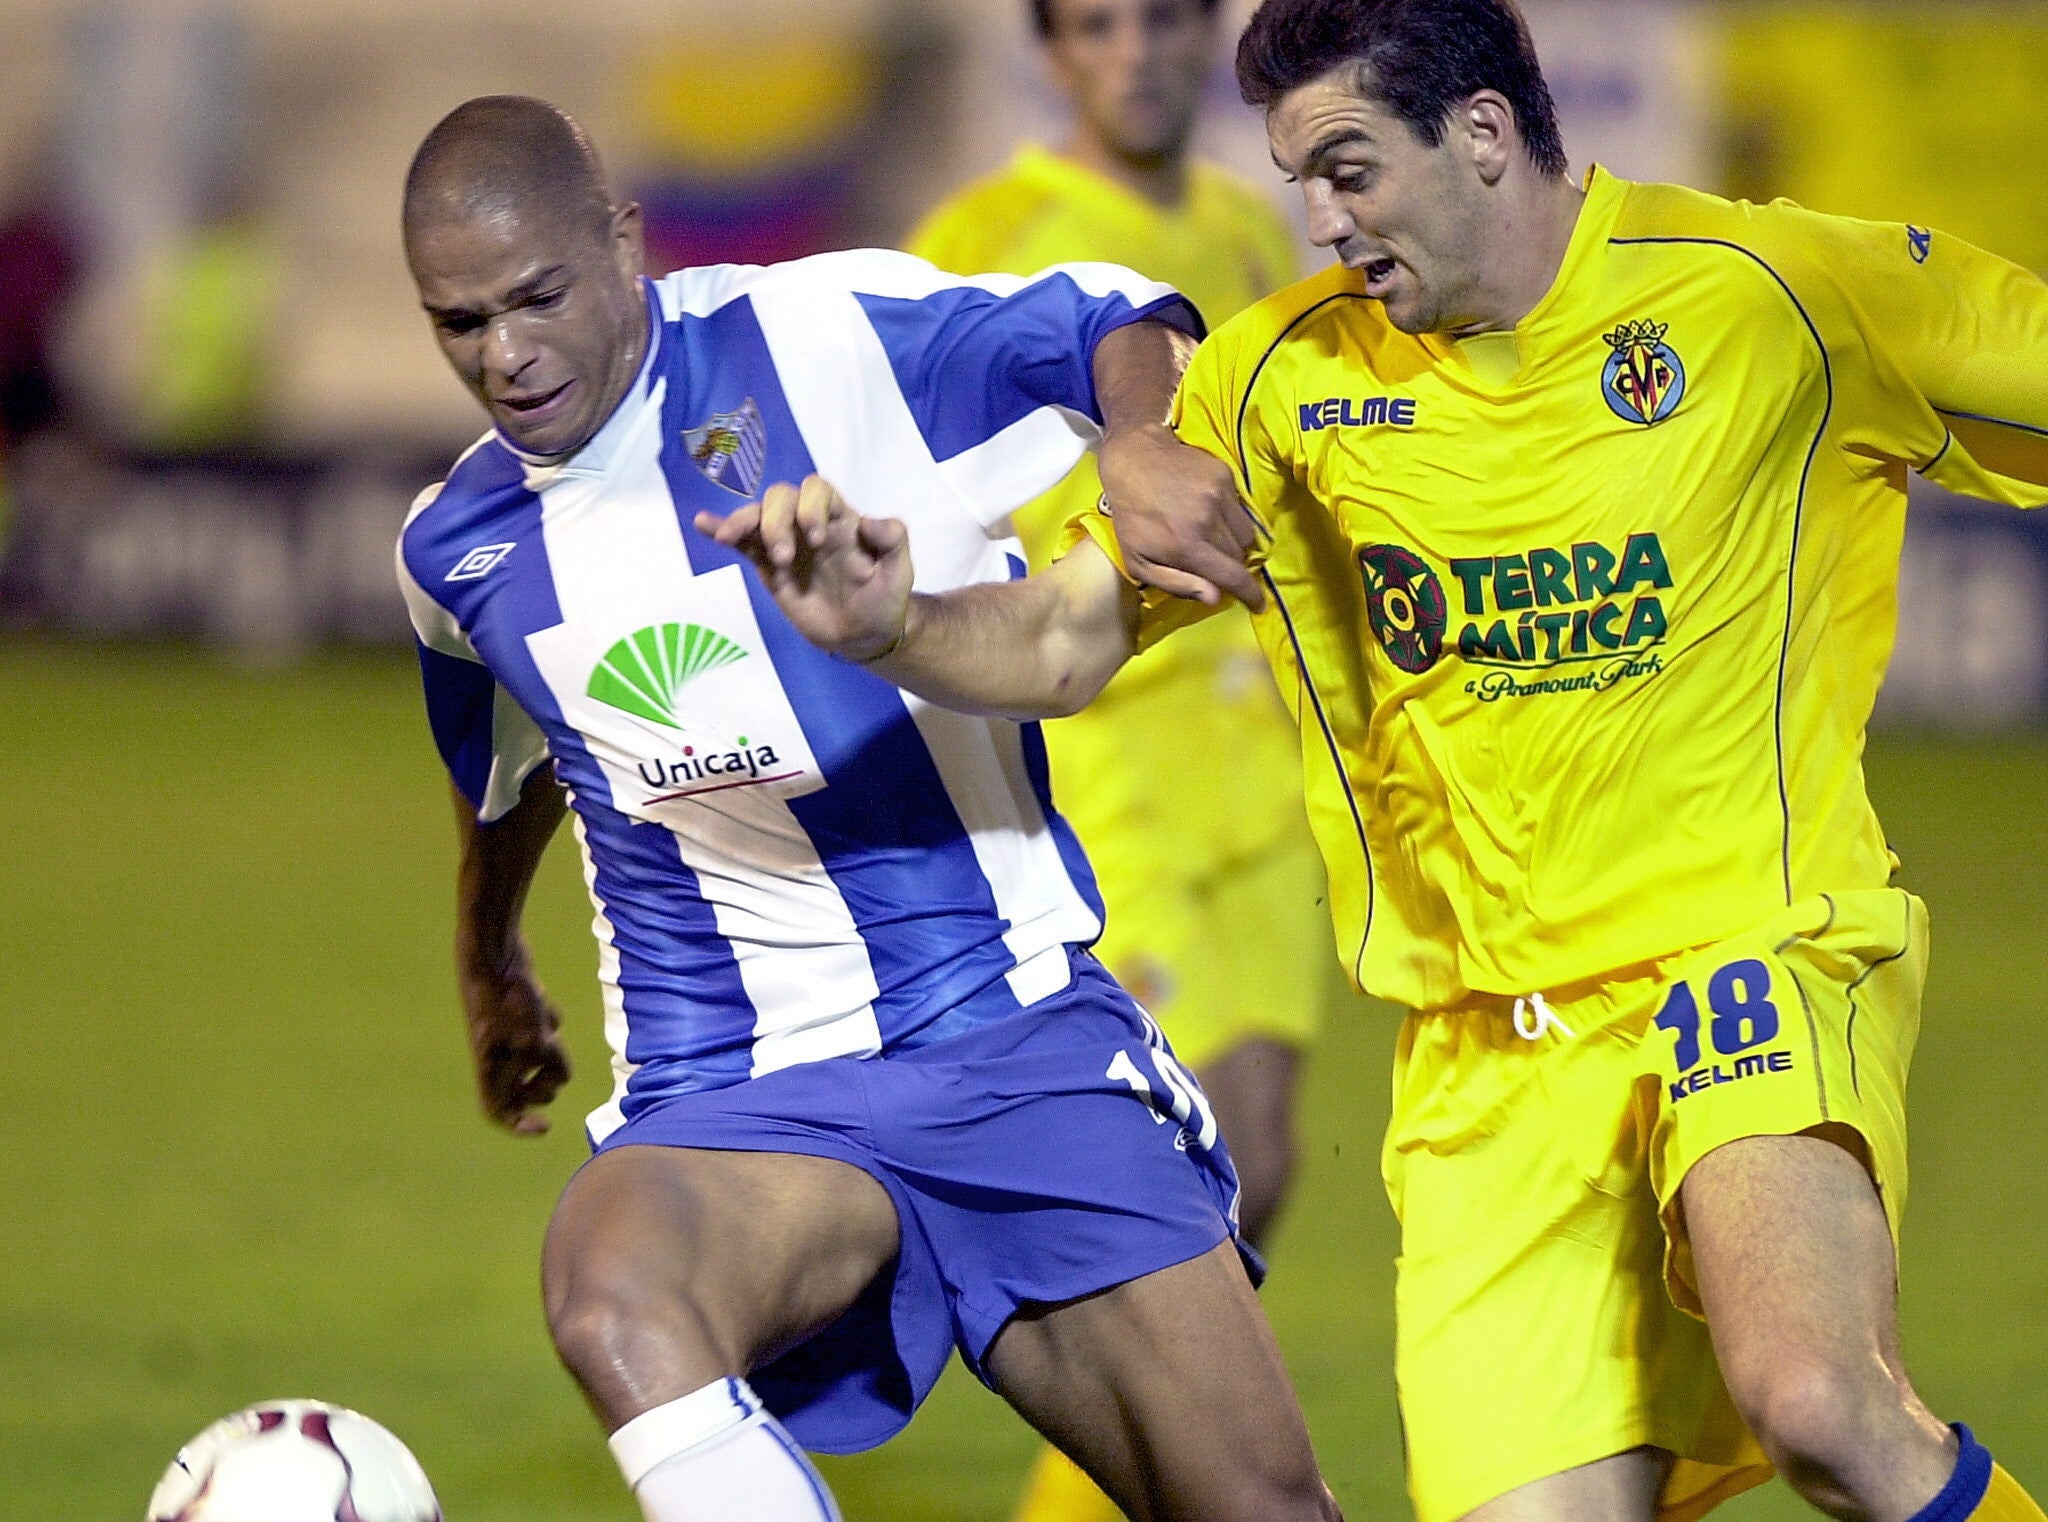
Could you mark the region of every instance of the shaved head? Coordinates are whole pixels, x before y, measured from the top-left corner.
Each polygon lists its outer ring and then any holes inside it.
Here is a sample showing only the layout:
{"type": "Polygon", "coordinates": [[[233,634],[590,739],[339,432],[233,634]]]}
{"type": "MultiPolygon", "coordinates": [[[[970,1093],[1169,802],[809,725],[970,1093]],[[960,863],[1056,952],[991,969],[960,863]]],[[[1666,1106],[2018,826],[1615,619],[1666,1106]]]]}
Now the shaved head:
{"type": "Polygon", "coordinates": [[[404,188],[404,248],[424,310],[447,361],[510,442],[537,458],[564,458],[592,438],[631,387],[647,348],[651,318],[642,280],[644,253],[640,209],[630,202],[614,205],[599,158],[588,137],[569,116],[546,102],[512,95],[471,99],[450,113],[431,130],[414,157],[404,188]]]}
{"type": "Polygon", "coordinates": [[[449,113],[432,129],[415,154],[405,184],[403,220],[408,247],[426,228],[476,220],[545,222],[558,232],[583,232],[600,241],[606,236],[613,207],[609,186],[595,147],[580,126],[557,106],[529,97],[503,95],[474,98],[449,113]]]}

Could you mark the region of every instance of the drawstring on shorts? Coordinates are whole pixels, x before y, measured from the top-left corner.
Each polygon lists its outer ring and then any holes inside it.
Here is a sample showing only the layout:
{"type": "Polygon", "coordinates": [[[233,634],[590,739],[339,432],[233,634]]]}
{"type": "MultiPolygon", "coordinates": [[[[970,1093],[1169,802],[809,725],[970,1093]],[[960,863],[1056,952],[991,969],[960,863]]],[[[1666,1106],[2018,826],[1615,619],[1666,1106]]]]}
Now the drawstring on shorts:
{"type": "Polygon", "coordinates": [[[1558,1016],[1540,991],[1517,997],[1514,1004],[1513,1021],[1517,1036],[1532,1043],[1541,1040],[1546,1031],[1553,1028],[1567,1038],[1575,1038],[1575,1032],[1558,1016]]]}

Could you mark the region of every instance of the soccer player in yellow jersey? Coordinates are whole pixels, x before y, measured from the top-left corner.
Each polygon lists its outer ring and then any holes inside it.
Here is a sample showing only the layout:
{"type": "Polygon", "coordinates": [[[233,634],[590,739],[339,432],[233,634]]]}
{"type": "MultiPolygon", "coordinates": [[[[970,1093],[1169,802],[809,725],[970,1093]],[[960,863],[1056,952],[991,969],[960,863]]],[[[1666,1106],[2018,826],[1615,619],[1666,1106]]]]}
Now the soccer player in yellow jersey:
{"type": "Polygon", "coordinates": [[[1907,472],[2018,506],[2048,504],[2048,284],[1937,231],[1740,203],[1595,172],[1572,184],[1535,54],[1511,0],[1266,0],[1239,45],[1239,81],[1340,266],[1242,313],[1200,349],[1178,393],[1178,435],[1226,465],[1215,490],[1151,490],[1123,451],[1103,464],[1115,517],[1084,516],[1069,555],[1031,580],[942,598],[910,597],[902,527],[853,515],[824,484],[778,491],[753,521],[729,525],[813,638],[940,702],[1022,715],[1078,707],[1132,651],[1208,610],[1158,589],[1243,597],[1301,726],[1311,817],[1327,858],[1344,955],[1362,986],[1406,1006],[1383,1169],[1403,1230],[1397,1362],[1413,1492],[1422,1522],[1692,1518],[1775,1470],[1822,1512],[1874,1522],[2040,1521],[2042,1512],[1963,1427],[1939,1421],[1908,1382],[1895,1334],[1895,1238],[1907,1192],[1903,1097],[1929,943],[1924,906],[1902,887],[1860,776],[1862,736],[1892,640],[1907,472]]]}
{"type": "MultiPolygon", "coordinates": [[[[1084,843],[1109,911],[1096,953],[1156,1017],[1209,1096],[1240,1173],[1242,1228],[1262,1245],[1293,1174],[1292,1109],[1302,1046],[1313,1034],[1326,991],[1325,872],[1303,812],[1298,736],[1275,691],[1248,620],[1237,610],[1132,663],[1085,712],[1045,727],[1045,737],[1059,806],[1084,843]],[[1255,918],[1265,932],[1248,943],[1239,930],[1255,918]]],[[[1032,19],[1075,115],[1071,135],[1059,151],[1026,144],[1003,171],[967,187],[935,209],[910,239],[909,250],[947,270],[1027,273],[1073,261],[1111,261],[1176,286],[1213,326],[1296,278],[1295,238],[1261,190],[1188,152],[1200,98],[1216,54],[1216,0],[1032,0],[1032,19]]],[[[1115,1522],[1116,1509],[1049,1445],[1036,1465],[1016,1522],[1115,1522]]],[[[1034,570],[1052,561],[1063,525],[1098,501],[1101,484],[1092,457],[1014,518],[1034,570]]]]}

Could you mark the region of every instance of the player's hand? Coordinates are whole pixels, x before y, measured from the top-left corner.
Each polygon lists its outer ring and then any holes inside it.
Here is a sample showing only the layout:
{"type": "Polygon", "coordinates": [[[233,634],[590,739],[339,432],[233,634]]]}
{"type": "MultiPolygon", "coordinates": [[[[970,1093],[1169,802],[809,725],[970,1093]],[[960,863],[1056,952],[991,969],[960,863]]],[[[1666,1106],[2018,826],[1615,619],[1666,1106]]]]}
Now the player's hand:
{"type": "Polygon", "coordinates": [[[1263,589],[1246,564],[1246,554],[1256,540],[1256,525],[1239,500],[1231,470],[1214,456],[1181,442],[1164,423],[1121,430],[1103,441],[1098,462],[1106,499],[1127,570],[1140,582],[1214,606],[1227,592],[1253,608],[1263,607],[1263,589]]]}
{"type": "Polygon", "coordinates": [[[899,520],[863,518],[824,478],[812,475],[800,487],[777,483],[757,501],[724,517],[701,512],[694,522],[699,531],[747,556],[783,612],[805,637],[825,651],[858,662],[873,660],[899,644],[907,627],[912,576],[907,530],[899,520]]]}
{"type": "Polygon", "coordinates": [[[461,980],[463,1001],[483,1109],[490,1119],[519,1135],[542,1135],[549,1129],[549,1119],[542,1111],[570,1079],[570,1063],[559,1036],[560,1014],[535,979],[522,953],[512,966],[498,973],[466,974],[461,980]]]}

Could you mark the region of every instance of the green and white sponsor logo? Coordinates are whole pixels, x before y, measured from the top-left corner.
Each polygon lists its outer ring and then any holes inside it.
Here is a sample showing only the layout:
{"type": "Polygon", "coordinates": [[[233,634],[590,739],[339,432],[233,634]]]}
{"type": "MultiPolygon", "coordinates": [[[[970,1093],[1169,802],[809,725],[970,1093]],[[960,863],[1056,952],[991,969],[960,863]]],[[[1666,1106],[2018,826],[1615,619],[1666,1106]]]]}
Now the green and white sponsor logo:
{"type": "Polygon", "coordinates": [[[684,727],[677,715],[676,700],[682,688],[701,675],[745,659],[750,652],[727,637],[698,623],[666,623],[645,627],[613,643],[591,675],[587,689],[588,696],[627,713],[679,731],[684,727]]]}

